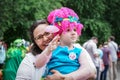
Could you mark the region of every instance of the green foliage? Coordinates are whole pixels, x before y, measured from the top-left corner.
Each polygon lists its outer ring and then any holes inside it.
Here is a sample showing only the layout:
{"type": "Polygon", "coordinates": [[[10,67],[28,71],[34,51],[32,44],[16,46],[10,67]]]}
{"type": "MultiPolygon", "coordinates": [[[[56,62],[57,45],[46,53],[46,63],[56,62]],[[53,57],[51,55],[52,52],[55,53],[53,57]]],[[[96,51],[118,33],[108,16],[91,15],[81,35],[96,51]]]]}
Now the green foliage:
{"type": "Polygon", "coordinates": [[[93,36],[97,36],[99,40],[100,44],[101,43],[107,40],[109,38],[107,37],[111,35],[110,32],[111,34],[110,24],[109,24],[105,21],[98,20],[92,19],[86,19],[88,20],[85,19],[84,27],[82,35],[80,38],[80,39],[82,42],[82,43],[89,39],[93,36]]]}
{"type": "Polygon", "coordinates": [[[119,24],[120,18],[120,0],[55,0],[57,1],[53,0],[0,0],[0,39],[4,38],[2,39],[9,44],[9,43],[14,41],[17,38],[21,38],[27,40],[29,40],[28,32],[29,28],[33,21],[40,19],[46,18],[50,11],[54,9],[59,8],[63,5],[73,9],[79,16],[80,18],[80,22],[83,23],[84,27],[82,34],[80,38],[79,42],[82,43],[87,40],[91,37],[93,36],[97,36],[99,38],[99,42],[102,43],[102,42],[107,40],[107,39],[110,35],[114,35],[115,36],[118,43],[120,44],[119,39],[120,41],[120,37],[118,37],[120,33],[120,26],[119,28],[120,22],[119,24]]]}
{"type": "MultiPolygon", "coordinates": [[[[114,35],[117,39],[118,37],[116,36],[120,36],[117,34],[120,34],[120,26],[119,28],[120,22],[119,24],[120,19],[120,15],[117,14],[120,14],[120,9],[119,4],[120,6],[120,0],[65,0],[67,1],[62,1],[61,3],[70,8],[71,8],[79,15],[81,23],[83,23],[84,27],[84,29],[80,38],[78,42],[81,43],[85,42],[87,40],[93,36],[97,36],[99,40],[100,43],[102,43],[107,40],[107,39],[110,35],[114,35]]],[[[116,41],[119,42],[120,38],[119,40],[116,41]]]]}
{"type": "Polygon", "coordinates": [[[119,8],[120,4],[120,0],[108,0],[110,1],[106,0],[105,1],[106,6],[107,5],[106,11],[104,15],[105,18],[112,26],[111,25],[112,33],[110,33],[116,37],[117,44],[118,42],[120,45],[120,40],[119,42],[120,38],[119,36],[120,34],[120,26],[119,28],[120,24],[120,6],[119,8]]]}
{"type": "Polygon", "coordinates": [[[40,1],[39,3],[37,3],[36,7],[37,5],[37,12],[35,14],[35,18],[38,19],[42,18],[46,18],[50,11],[52,11],[54,9],[60,8],[62,6],[59,1],[49,0],[50,1],[46,0],[44,0],[40,1]]]}
{"type": "Polygon", "coordinates": [[[21,38],[27,40],[29,40],[28,32],[29,28],[33,21],[37,20],[38,19],[42,19],[46,17],[47,17],[48,13],[53,9],[61,7],[61,3],[60,5],[59,1],[49,0],[51,1],[45,0],[40,1],[42,0],[3,0],[1,1],[0,2],[0,11],[2,14],[0,16],[0,24],[1,32],[0,30],[1,35],[0,35],[4,40],[6,42],[9,44],[17,38],[21,38]]]}
{"type": "Polygon", "coordinates": [[[105,8],[106,4],[105,6],[102,0],[66,0],[65,2],[61,2],[65,4],[63,5],[73,9],[74,11],[75,9],[75,11],[79,16],[81,19],[84,18],[90,19],[89,18],[91,19],[92,18],[98,19],[97,18],[99,19],[100,18],[103,18],[101,17],[105,10],[105,8]]]}

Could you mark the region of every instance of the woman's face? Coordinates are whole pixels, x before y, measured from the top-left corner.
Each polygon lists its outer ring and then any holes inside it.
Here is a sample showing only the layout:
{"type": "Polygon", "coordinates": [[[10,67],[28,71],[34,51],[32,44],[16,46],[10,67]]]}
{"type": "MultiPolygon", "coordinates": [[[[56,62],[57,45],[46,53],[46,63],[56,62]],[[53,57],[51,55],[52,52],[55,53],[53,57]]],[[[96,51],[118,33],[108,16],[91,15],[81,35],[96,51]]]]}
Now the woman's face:
{"type": "Polygon", "coordinates": [[[41,24],[37,26],[33,33],[35,42],[41,50],[43,50],[47,47],[45,46],[48,46],[49,42],[53,39],[53,35],[47,32],[45,32],[45,30],[48,25],[46,24],[41,24]]]}

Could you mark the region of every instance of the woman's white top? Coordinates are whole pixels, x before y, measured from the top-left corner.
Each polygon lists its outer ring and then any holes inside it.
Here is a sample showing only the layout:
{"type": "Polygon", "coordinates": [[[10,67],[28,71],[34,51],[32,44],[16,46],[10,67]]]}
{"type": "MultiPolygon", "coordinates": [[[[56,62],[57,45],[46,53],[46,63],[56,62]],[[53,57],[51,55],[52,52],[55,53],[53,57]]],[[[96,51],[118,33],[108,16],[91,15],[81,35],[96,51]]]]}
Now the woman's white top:
{"type": "Polygon", "coordinates": [[[26,54],[25,58],[24,58],[19,67],[17,72],[16,79],[17,80],[40,80],[45,70],[45,66],[44,66],[40,68],[36,68],[35,69],[34,64],[36,57],[37,56],[35,56],[31,53],[27,53],[29,54],[26,54]]]}

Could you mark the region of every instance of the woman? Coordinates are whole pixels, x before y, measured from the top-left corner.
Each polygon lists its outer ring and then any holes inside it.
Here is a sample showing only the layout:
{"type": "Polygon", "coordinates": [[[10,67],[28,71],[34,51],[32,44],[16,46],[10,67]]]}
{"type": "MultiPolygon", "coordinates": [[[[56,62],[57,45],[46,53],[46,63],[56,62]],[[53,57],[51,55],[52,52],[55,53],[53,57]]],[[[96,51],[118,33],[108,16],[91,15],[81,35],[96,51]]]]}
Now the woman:
{"type": "Polygon", "coordinates": [[[43,52],[43,56],[48,53],[48,48],[46,48],[51,40],[53,39],[53,35],[47,32],[45,32],[45,30],[48,25],[47,21],[45,20],[38,20],[40,21],[36,21],[35,24],[34,22],[30,29],[30,33],[31,39],[33,44],[31,48],[31,52],[27,54],[26,55],[22,62],[21,63],[17,72],[16,80],[40,80],[41,76],[44,71],[44,66],[38,69],[34,67],[34,63],[36,58],[38,54],[42,54],[43,52]]]}

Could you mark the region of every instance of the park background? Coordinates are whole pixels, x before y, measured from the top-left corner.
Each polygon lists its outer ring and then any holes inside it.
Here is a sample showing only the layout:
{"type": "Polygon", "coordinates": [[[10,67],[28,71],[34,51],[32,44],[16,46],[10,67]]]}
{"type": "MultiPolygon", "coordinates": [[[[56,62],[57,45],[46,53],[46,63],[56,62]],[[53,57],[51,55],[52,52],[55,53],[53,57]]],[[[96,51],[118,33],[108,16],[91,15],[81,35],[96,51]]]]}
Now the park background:
{"type": "Polygon", "coordinates": [[[81,44],[85,42],[85,41],[89,39],[93,36],[97,36],[99,40],[99,44],[101,44],[105,41],[107,41],[108,37],[111,35],[115,36],[116,40],[117,43],[120,44],[120,0],[0,0],[0,39],[1,39],[7,43],[8,45],[9,46],[11,42],[18,38],[24,39],[29,41],[30,40],[29,35],[29,29],[31,24],[36,20],[46,18],[50,11],[64,6],[64,7],[68,7],[72,9],[77,13],[80,18],[80,22],[84,25],[84,29],[83,29],[81,37],[80,37],[78,42],[81,44]]]}

